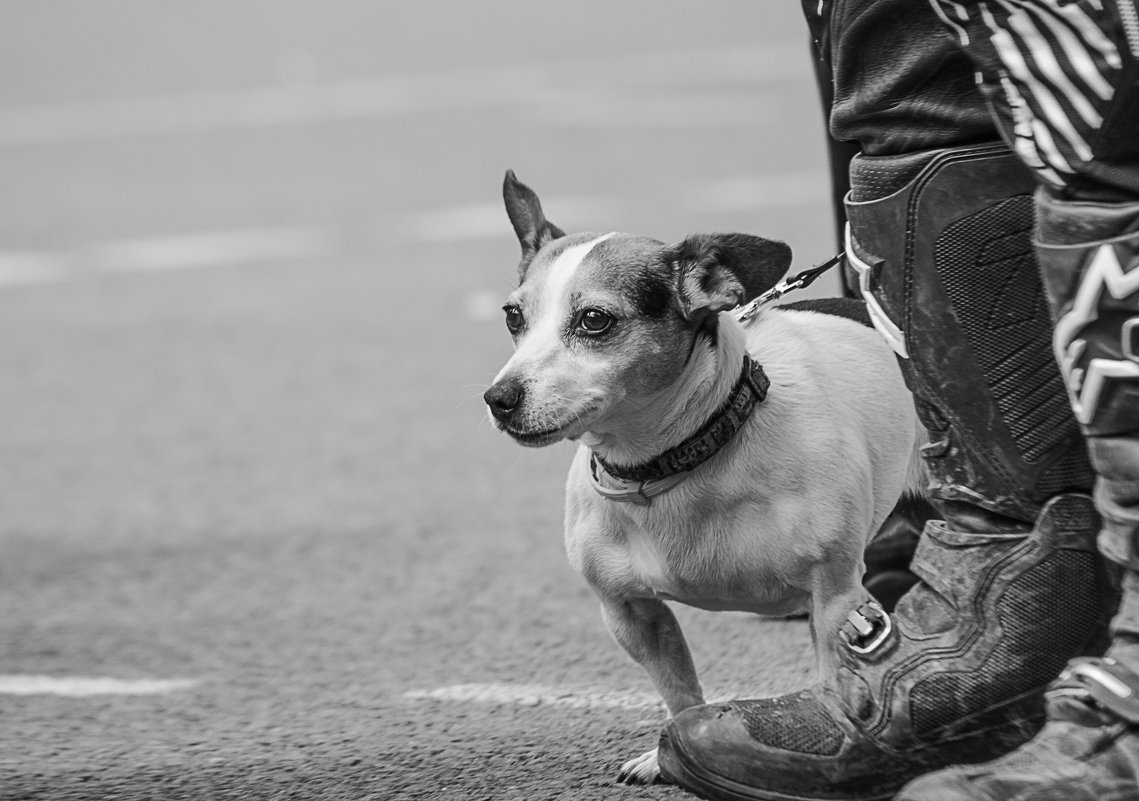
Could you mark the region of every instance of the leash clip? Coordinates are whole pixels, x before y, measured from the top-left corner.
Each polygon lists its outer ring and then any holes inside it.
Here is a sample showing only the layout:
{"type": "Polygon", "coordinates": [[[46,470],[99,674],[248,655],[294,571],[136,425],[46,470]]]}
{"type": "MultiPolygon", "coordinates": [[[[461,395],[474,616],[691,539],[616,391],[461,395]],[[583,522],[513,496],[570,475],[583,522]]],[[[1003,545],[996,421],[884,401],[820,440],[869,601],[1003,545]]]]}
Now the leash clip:
{"type": "Polygon", "coordinates": [[[761,294],[744,306],[737,308],[737,318],[741,323],[749,321],[757,314],[761,306],[775,300],[792,291],[810,285],[821,275],[835,266],[844,259],[845,253],[840,253],[821,264],[803,271],[788,279],[783,279],[773,287],[761,294]]]}

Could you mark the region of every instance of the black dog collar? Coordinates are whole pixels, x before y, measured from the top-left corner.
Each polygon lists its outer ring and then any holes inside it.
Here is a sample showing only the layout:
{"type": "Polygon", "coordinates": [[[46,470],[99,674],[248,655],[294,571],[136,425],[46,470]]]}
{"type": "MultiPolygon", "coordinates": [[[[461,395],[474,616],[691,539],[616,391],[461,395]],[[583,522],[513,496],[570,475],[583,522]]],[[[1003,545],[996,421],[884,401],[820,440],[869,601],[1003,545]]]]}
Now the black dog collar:
{"type": "Polygon", "coordinates": [[[648,462],[630,467],[618,467],[610,465],[594,453],[592,459],[591,470],[596,474],[596,468],[599,464],[608,475],[621,480],[638,482],[656,481],[690,471],[713,456],[740,430],[756,406],[766,398],[770,382],[761,365],[746,355],[740,377],[726,401],[714,415],[692,436],[648,462]]]}

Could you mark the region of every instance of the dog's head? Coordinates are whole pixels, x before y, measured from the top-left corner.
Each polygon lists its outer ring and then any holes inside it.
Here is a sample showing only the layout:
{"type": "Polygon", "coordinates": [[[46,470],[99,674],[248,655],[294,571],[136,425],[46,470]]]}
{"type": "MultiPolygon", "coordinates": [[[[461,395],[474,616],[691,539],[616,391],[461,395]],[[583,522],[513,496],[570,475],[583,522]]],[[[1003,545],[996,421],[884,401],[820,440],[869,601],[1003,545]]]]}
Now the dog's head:
{"type": "Polygon", "coordinates": [[[496,424],[523,445],[540,446],[593,431],[613,414],[630,412],[678,380],[696,347],[715,330],[718,314],[748,300],[776,284],[790,266],[790,249],[783,243],[743,234],[693,235],[672,246],[647,237],[617,233],[582,233],[567,235],[546,219],[536,194],[507,171],[503,189],[506,209],[522,248],[518,286],[505,303],[506,326],[515,340],[515,352],[483,397],[496,424]]]}

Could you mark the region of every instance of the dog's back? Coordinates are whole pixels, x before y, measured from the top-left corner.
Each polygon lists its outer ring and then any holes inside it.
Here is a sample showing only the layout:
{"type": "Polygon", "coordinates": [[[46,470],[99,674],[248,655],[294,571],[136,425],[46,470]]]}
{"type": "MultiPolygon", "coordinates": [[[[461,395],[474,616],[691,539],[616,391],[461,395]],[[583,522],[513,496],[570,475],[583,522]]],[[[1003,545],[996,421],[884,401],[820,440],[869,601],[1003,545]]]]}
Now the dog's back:
{"type": "Polygon", "coordinates": [[[771,308],[782,311],[809,311],[841,317],[858,323],[867,327],[872,327],[872,322],[865,302],[853,298],[839,297],[827,297],[802,300],[778,305],[771,308]]]}
{"type": "MultiPolygon", "coordinates": [[[[810,374],[812,391],[819,394],[800,408],[831,415],[824,428],[835,430],[834,421],[840,421],[837,428],[861,437],[865,451],[873,461],[873,473],[882,483],[899,486],[906,494],[925,495],[926,469],[919,448],[926,439],[894,352],[872,326],[865,304],[855,299],[824,298],[774,306],[745,326],[749,351],[764,364],[774,385],[778,383],[781,368],[805,368],[810,374]]],[[[876,504],[875,532],[896,501],[896,496],[876,504]]],[[[794,395],[794,386],[785,389],[794,395]]]]}

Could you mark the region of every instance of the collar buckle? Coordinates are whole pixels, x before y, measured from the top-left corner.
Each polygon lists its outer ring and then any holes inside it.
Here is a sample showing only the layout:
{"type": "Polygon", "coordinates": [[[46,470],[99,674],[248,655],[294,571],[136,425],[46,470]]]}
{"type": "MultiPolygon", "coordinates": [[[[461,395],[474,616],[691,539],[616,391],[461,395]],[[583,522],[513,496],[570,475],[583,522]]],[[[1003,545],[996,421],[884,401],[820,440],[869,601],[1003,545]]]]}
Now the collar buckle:
{"type": "Polygon", "coordinates": [[[670,490],[688,477],[688,472],[677,473],[659,480],[630,480],[618,478],[609,473],[597,455],[592,453],[590,463],[590,479],[595,490],[606,499],[614,502],[627,503],[644,507],[651,505],[652,499],[670,490]]]}

